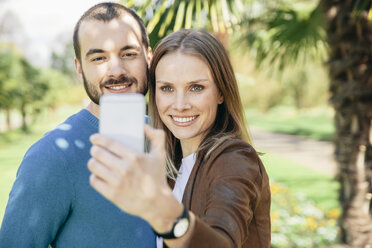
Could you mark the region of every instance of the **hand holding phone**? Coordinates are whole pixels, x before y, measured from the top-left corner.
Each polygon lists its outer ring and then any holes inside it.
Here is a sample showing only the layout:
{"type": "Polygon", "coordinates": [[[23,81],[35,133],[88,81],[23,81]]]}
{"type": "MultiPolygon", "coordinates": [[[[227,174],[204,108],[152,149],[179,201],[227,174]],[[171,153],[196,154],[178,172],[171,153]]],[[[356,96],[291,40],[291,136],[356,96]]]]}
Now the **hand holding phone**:
{"type": "Polygon", "coordinates": [[[132,93],[126,93],[124,94],[106,94],[101,97],[100,102],[100,119],[99,132],[122,143],[127,146],[141,152],[144,152],[144,135],[145,113],[145,99],[142,94],[132,93]]]}

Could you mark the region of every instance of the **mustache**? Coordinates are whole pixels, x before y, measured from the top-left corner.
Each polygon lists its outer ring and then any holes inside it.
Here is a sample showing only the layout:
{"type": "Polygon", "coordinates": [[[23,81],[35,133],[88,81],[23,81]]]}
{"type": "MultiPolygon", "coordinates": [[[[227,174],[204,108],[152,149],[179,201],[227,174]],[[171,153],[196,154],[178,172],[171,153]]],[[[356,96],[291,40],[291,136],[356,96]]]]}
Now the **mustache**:
{"type": "Polygon", "coordinates": [[[133,83],[137,83],[137,79],[133,77],[132,77],[123,76],[118,79],[110,79],[102,83],[101,86],[104,87],[110,85],[117,85],[127,83],[131,84],[133,83]]]}

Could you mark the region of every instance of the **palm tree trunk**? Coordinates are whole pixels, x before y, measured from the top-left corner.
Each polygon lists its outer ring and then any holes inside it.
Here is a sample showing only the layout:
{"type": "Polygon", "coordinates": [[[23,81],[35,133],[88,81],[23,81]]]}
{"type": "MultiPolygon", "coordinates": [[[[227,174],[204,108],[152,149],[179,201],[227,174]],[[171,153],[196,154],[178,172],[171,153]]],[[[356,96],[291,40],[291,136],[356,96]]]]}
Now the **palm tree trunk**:
{"type": "Polygon", "coordinates": [[[369,9],[363,10],[360,15],[354,15],[353,10],[356,2],[352,0],[321,0],[321,6],[325,13],[330,55],[329,64],[331,85],[330,83],[331,103],[335,109],[335,122],[336,132],[334,140],[335,146],[335,156],[339,166],[338,179],[341,185],[340,192],[340,200],[343,211],[340,221],[342,241],[352,247],[371,247],[372,243],[372,154],[372,23],[368,13],[369,9]]]}

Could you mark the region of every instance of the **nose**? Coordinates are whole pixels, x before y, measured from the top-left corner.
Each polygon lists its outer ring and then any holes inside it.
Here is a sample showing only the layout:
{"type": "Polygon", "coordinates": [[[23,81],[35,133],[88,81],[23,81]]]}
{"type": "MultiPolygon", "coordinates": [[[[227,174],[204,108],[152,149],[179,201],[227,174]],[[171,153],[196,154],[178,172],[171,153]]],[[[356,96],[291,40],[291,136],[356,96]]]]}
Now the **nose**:
{"type": "Polygon", "coordinates": [[[191,108],[191,106],[189,102],[188,97],[184,92],[177,92],[177,93],[174,100],[173,107],[175,110],[180,111],[186,110],[191,108]]]}
{"type": "Polygon", "coordinates": [[[117,79],[127,74],[127,72],[122,61],[118,58],[113,57],[113,58],[110,59],[108,66],[108,77],[112,79],[117,79]]]}

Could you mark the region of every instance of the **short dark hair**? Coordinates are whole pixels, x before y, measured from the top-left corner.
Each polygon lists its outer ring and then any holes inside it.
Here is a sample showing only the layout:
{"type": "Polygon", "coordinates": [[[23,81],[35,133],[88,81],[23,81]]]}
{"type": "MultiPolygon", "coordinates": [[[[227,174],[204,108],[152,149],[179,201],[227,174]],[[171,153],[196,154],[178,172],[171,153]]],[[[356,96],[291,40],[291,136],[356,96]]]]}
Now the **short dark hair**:
{"type": "Polygon", "coordinates": [[[89,9],[81,16],[79,20],[75,26],[73,37],[73,44],[76,58],[81,62],[81,55],[79,39],[79,31],[81,23],[88,20],[96,20],[100,21],[107,22],[119,17],[126,13],[130,14],[136,20],[140,27],[141,31],[142,41],[143,45],[147,48],[149,47],[149,40],[143,20],[136,14],[136,12],[120,4],[111,2],[103,2],[105,3],[100,3],[94,6],[89,9]]]}

